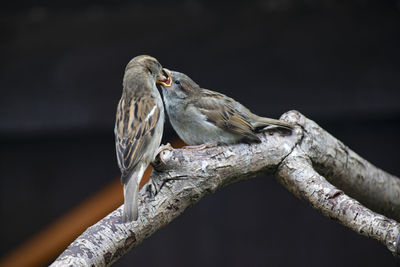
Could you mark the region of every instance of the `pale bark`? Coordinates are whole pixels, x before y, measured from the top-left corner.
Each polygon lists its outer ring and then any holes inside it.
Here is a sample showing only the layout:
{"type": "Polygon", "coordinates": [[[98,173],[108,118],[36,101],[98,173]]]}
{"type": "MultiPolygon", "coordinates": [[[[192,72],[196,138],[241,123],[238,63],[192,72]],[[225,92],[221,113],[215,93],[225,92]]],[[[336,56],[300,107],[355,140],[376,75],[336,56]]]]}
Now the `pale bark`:
{"type": "Polygon", "coordinates": [[[363,235],[374,239],[380,242],[396,255],[400,255],[397,244],[400,233],[400,225],[395,219],[400,219],[400,184],[399,179],[378,169],[357,155],[314,123],[294,110],[283,115],[283,120],[300,125],[290,134],[274,130],[269,130],[260,136],[263,142],[259,144],[241,144],[229,146],[219,146],[198,151],[185,149],[165,150],[159,155],[156,169],[152,175],[152,179],[159,191],[154,197],[149,197],[144,189],[140,193],[139,221],[125,224],[121,222],[122,207],[118,208],[96,224],[89,228],[68,247],[51,266],[109,266],[128,251],[139,244],[146,238],[181,214],[185,209],[199,201],[204,195],[209,194],[226,185],[263,174],[274,174],[278,181],[291,192],[308,203],[324,215],[363,235]],[[391,219],[375,212],[371,209],[391,217],[391,219]],[[365,207],[352,197],[356,198],[366,205],[365,207]],[[321,175],[325,175],[329,182],[321,175]]]}
{"type": "Polygon", "coordinates": [[[304,136],[301,145],[302,150],[305,151],[312,162],[314,168],[331,183],[340,188],[348,195],[356,199],[368,207],[400,222],[400,179],[374,166],[370,163],[362,158],[338,140],[321,128],[314,122],[306,118],[297,112],[289,112],[283,116],[288,121],[299,124],[303,128],[304,136]]]}

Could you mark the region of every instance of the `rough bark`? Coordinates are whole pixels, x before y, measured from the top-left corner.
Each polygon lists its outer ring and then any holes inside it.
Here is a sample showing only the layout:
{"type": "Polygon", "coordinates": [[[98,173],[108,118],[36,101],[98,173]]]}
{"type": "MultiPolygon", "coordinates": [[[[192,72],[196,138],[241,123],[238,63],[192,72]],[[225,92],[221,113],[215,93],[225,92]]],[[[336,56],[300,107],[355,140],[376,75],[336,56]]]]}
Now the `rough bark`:
{"type": "Polygon", "coordinates": [[[348,195],[356,199],[368,207],[394,219],[400,222],[400,179],[376,167],[358,155],[315,123],[297,112],[288,112],[283,117],[288,121],[296,123],[302,127],[304,134],[303,140],[300,145],[302,150],[306,152],[312,163],[314,168],[331,183],[340,188],[348,195]]]}
{"type": "Polygon", "coordinates": [[[209,148],[200,151],[183,149],[165,150],[160,154],[152,175],[153,187],[159,190],[155,196],[149,196],[145,189],[141,191],[138,221],[125,224],[121,222],[122,208],[119,208],[88,229],[69,246],[51,266],[109,266],[128,251],[139,244],[146,238],[181,214],[184,210],[198,201],[205,195],[209,194],[226,185],[263,174],[274,174],[278,181],[290,191],[326,216],[363,235],[381,242],[394,254],[399,255],[398,240],[400,233],[400,225],[395,219],[400,219],[400,204],[399,200],[400,188],[399,179],[378,169],[357,155],[314,123],[295,111],[284,114],[283,119],[299,125],[291,134],[274,130],[270,130],[262,134],[260,144],[242,144],[209,148]],[[384,213],[393,219],[388,218],[371,210],[384,213]],[[365,206],[350,196],[358,198],[365,206]],[[321,175],[325,175],[329,182],[321,175]]]}

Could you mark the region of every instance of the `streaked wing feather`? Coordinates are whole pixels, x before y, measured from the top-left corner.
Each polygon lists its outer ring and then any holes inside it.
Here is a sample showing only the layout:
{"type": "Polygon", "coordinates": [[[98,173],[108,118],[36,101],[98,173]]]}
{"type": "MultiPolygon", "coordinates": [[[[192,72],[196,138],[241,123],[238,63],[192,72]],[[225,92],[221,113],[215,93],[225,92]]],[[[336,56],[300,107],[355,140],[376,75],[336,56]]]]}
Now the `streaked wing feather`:
{"type": "Polygon", "coordinates": [[[151,139],[160,116],[160,109],[156,105],[154,98],[148,98],[141,97],[130,101],[123,99],[122,98],[118,106],[116,125],[115,129],[116,141],[116,147],[118,163],[122,173],[122,182],[125,183],[130,174],[137,166],[137,165],[142,159],[146,149],[151,139]]]}
{"type": "Polygon", "coordinates": [[[219,93],[203,89],[203,93],[201,97],[195,102],[192,103],[197,107],[200,112],[206,116],[208,121],[214,124],[220,128],[236,134],[242,135],[242,136],[254,141],[260,141],[258,137],[254,133],[254,127],[250,123],[240,112],[236,110],[232,104],[233,100],[219,93]]]}

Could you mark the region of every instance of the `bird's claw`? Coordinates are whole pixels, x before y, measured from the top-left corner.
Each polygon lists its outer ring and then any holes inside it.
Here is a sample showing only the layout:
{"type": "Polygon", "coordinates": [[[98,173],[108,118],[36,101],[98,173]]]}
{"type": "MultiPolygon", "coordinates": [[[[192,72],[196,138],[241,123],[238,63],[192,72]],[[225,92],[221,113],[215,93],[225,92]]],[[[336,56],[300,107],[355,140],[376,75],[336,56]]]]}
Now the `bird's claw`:
{"type": "Polygon", "coordinates": [[[147,186],[146,187],[146,193],[148,198],[151,199],[155,197],[158,193],[159,192],[157,184],[154,183],[152,179],[151,179],[147,186]]]}
{"type": "Polygon", "coordinates": [[[170,143],[165,144],[167,145],[162,145],[158,148],[157,153],[155,159],[151,163],[152,167],[156,170],[162,170],[163,166],[165,165],[163,159],[163,154],[164,154],[166,150],[171,151],[173,150],[173,148],[170,144],[170,143]]]}
{"type": "Polygon", "coordinates": [[[167,145],[161,145],[158,149],[156,155],[157,155],[164,151],[165,150],[173,150],[173,148],[170,143],[165,144],[167,145]]]}
{"type": "Polygon", "coordinates": [[[203,150],[207,148],[211,148],[217,146],[217,144],[205,143],[205,144],[190,146],[184,146],[183,149],[192,149],[203,150]]]}

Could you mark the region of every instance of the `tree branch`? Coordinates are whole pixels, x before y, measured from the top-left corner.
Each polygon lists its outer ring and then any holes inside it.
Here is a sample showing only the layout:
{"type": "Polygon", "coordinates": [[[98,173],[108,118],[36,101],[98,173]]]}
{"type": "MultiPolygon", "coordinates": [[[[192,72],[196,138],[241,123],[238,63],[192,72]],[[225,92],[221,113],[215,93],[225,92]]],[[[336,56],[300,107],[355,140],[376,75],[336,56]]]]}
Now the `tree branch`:
{"type": "Polygon", "coordinates": [[[297,112],[288,112],[283,116],[285,120],[300,125],[303,129],[304,133],[304,137],[301,143],[302,150],[306,152],[308,156],[311,160],[314,168],[330,182],[341,189],[347,194],[356,199],[368,207],[400,222],[400,179],[376,167],[358,155],[315,123],[297,112]]]}
{"type": "Polygon", "coordinates": [[[119,208],[88,229],[69,246],[51,266],[109,266],[128,251],[139,244],[146,238],[181,214],[184,210],[197,202],[205,195],[209,194],[226,185],[263,174],[274,174],[279,182],[291,192],[308,203],[324,215],[363,235],[375,239],[383,244],[393,253],[398,254],[396,240],[400,233],[400,223],[374,212],[344,193],[358,197],[366,205],[397,219],[400,218],[399,179],[378,169],[357,155],[314,123],[294,110],[283,115],[284,120],[300,125],[291,135],[275,130],[269,130],[261,135],[262,143],[249,145],[245,144],[215,147],[198,151],[185,149],[165,150],[159,155],[152,177],[155,187],[161,190],[153,197],[148,197],[145,189],[141,191],[138,221],[125,224],[121,223],[122,207],[119,208]],[[336,188],[316,171],[326,176],[328,180],[342,189],[336,188]],[[367,189],[372,193],[370,197],[362,191],[367,189]],[[380,185],[380,190],[374,189],[375,185],[380,185]],[[394,189],[383,183],[389,183],[394,189]],[[352,188],[359,186],[365,189],[352,188]],[[374,200],[379,204],[373,205],[374,200]]]}
{"type": "Polygon", "coordinates": [[[286,187],[291,192],[299,198],[307,202],[314,208],[326,216],[340,223],[354,231],[360,234],[378,241],[385,245],[393,254],[397,248],[396,239],[400,233],[400,224],[394,220],[388,218],[372,211],[362,205],[357,201],[348,196],[341,190],[332,185],[323,177],[314,170],[308,157],[300,148],[296,148],[286,160],[282,164],[277,174],[278,181],[286,187]]]}

